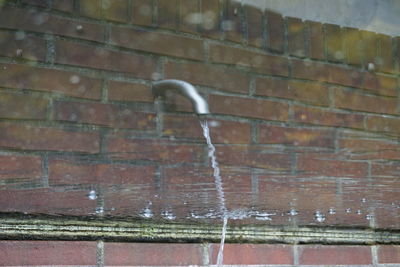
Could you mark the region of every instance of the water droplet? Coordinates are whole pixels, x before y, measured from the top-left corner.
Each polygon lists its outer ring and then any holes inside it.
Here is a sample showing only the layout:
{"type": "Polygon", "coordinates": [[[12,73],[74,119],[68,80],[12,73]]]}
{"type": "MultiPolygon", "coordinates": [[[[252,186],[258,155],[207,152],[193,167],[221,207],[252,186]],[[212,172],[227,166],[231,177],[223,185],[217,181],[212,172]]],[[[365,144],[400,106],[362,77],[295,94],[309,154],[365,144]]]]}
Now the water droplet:
{"type": "Polygon", "coordinates": [[[17,49],[15,54],[17,58],[18,57],[22,57],[23,53],[23,50],[21,49],[17,49]]]}
{"type": "Polygon", "coordinates": [[[83,26],[81,25],[77,25],[76,27],[76,31],[80,33],[83,32],[83,26]]]}
{"type": "Polygon", "coordinates": [[[362,211],[361,210],[357,210],[356,213],[357,215],[361,215],[362,213],[362,211]]]}
{"type": "Polygon", "coordinates": [[[88,198],[92,200],[98,199],[97,198],[97,194],[95,190],[91,190],[88,195],[88,198]]]}
{"type": "Polygon", "coordinates": [[[366,203],[366,198],[362,198],[361,201],[362,203],[366,203]]]}
{"type": "Polygon", "coordinates": [[[325,215],[321,212],[322,211],[317,210],[314,215],[315,216],[315,220],[320,223],[324,222],[326,219],[325,215]]]}
{"type": "Polygon", "coordinates": [[[75,84],[79,83],[80,81],[80,77],[77,75],[72,75],[69,80],[70,80],[70,83],[75,84]]]}
{"type": "Polygon", "coordinates": [[[220,126],[220,122],[214,120],[210,120],[208,123],[210,127],[216,127],[220,126]]]}
{"type": "Polygon", "coordinates": [[[345,213],[351,213],[351,208],[347,208],[345,211],[347,212],[345,213]]]}
{"type": "Polygon", "coordinates": [[[366,217],[367,220],[372,220],[374,216],[371,214],[367,214],[366,217]]]}
{"type": "Polygon", "coordinates": [[[104,208],[102,207],[97,207],[95,211],[97,213],[95,214],[100,214],[104,213],[104,208]]]}
{"type": "Polygon", "coordinates": [[[164,219],[172,220],[176,219],[176,217],[171,211],[167,210],[165,212],[164,210],[161,214],[164,219]]]}
{"type": "Polygon", "coordinates": [[[336,214],[336,210],[334,208],[330,208],[328,212],[331,216],[332,215],[336,214]]]}
{"type": "Polygon", "coordinates": [[[291,216],[295,216],[298,215],[298,211],[296,209],[292,208],[291,208],[289,212],[289,213],[291,216]]]}
{"type": "Polygon", "coordinates": [[[368,71],[374,71],[375,69],[375,65],[372,63],[368,63],[367,67],[368,69],[368,71]]]}

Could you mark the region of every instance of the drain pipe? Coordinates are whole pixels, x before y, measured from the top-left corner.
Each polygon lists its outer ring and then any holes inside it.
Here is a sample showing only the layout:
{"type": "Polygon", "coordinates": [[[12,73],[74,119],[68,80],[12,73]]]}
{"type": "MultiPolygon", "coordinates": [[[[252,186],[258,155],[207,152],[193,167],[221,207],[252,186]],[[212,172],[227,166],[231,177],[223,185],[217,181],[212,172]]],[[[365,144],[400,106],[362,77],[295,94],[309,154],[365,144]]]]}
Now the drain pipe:
{"type": "Polygon", "coordinates": [[[181,80],[170,79],[166,80],[158,81],[154,83],[152,88],[153,94],[157,97],[165,97],[168,90],[171,90],[184,96],[188,98],[192,102],[195,112],[200,115],[209,114],[209,110],[208,105],[205,99],[199,94],[194,86],[187,82],[181,80]]]}

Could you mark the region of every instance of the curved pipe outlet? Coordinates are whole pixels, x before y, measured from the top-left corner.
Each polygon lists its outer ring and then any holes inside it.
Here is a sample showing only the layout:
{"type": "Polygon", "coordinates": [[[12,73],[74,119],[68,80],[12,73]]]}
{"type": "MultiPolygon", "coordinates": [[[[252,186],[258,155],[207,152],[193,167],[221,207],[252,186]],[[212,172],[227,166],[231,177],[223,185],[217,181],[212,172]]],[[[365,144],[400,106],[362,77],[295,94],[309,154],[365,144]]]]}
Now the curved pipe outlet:
{"type": "Polygon", "coordinates": [[[162,96],[160,97],[165,97],[166,91],[171,90],[184,96],[188,98],[192,102],[194,109],[197,114],[209,114],[208,104],[203,97],[199,94],[194,86],[187,82],[179,80],[171,79],[167,79],[169,80],[164,80],[153,83],[152,89],[153,93],[156,97],[162,96]]]}

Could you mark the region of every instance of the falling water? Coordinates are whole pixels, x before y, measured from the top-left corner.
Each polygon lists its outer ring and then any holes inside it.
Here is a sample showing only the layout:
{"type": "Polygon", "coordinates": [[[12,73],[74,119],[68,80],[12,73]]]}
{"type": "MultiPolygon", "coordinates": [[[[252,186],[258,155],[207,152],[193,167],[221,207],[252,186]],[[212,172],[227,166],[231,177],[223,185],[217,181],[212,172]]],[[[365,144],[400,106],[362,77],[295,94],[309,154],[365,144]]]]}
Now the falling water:
{"type": "Polygon", "coordinates": [[[218,164],[215,153],[216,150],[214,146],[211,141],[209,129],[208,124],[206,120],[201,120],[200,123],[203,129],[203,133],[205,138],[207,142],[209,153],[208,151],[208,155],[211,160],[211,164],[214,172],[213,173],[215,181],[215,185],[217,190],[220,207],[220,211],[223,216],[223,224],[221,240],[217,260],[217,265],[220,266],[223,264],[223,252],[225,240],[227,224],[228,219],[223,188],[222,183],[222,179],[220,174],[220,170],[218,164]]]}

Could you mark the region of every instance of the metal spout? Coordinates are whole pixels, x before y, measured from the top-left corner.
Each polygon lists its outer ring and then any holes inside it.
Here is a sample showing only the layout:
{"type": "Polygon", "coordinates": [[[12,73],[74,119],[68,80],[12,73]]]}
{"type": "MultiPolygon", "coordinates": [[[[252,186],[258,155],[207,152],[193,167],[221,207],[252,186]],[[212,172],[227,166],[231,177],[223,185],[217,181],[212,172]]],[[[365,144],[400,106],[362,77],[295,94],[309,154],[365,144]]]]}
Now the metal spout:
{"type": "Polygon", "coordinates": [[[209,114],[208,104],[203,97],[199,94],[194,86],[187,82],[181,80],[170,79],[166,80],[159,81],[154,83],[152,88],[153,94],[157,97],[162,96],[160,97],[165,97],[167,90],[172,90],[190,99],[193,105],[194,109],[197,114],[209,114]]]}

